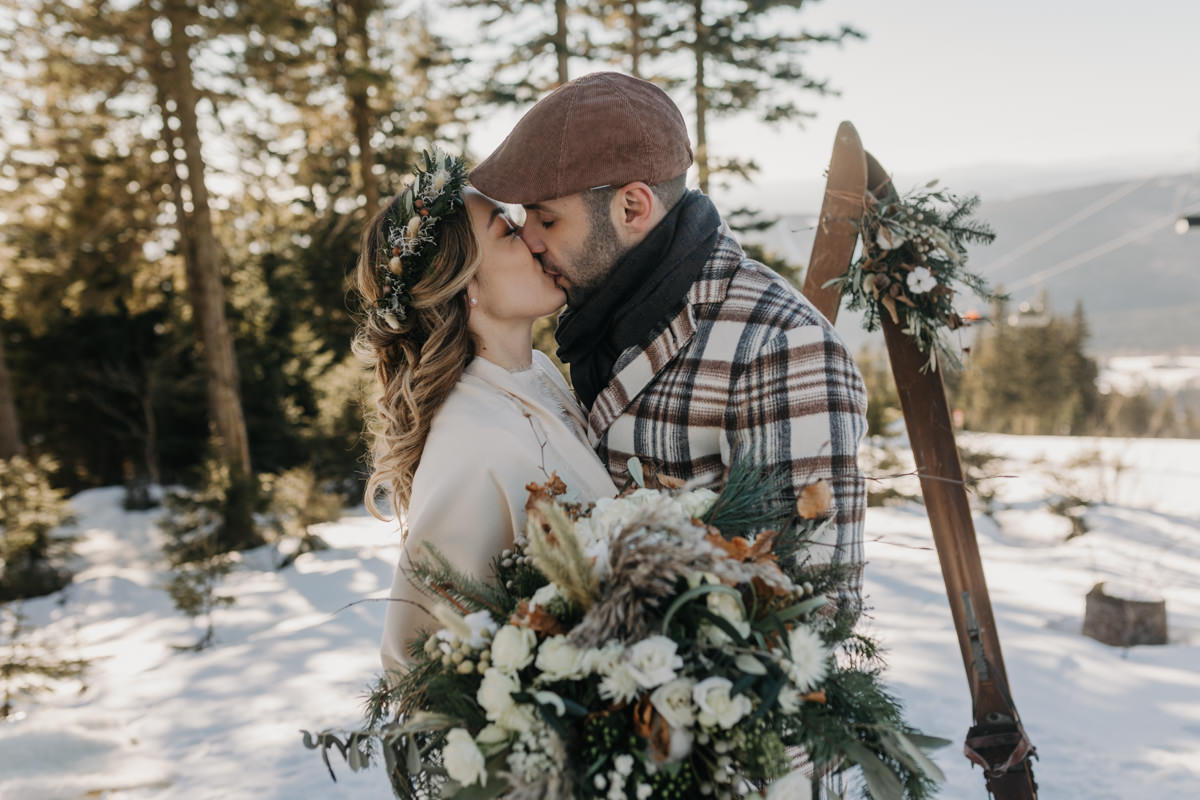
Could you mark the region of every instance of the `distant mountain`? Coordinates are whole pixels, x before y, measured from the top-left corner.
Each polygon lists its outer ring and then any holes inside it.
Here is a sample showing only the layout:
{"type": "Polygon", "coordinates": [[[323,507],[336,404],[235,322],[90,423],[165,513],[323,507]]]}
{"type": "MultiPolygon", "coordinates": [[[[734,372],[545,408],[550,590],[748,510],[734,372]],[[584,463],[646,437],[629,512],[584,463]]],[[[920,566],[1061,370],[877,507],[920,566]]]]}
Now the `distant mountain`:
{"type": "MultiPolygon", "coordinates": [[[[1092,327],[1091,351],[1096,355],[1167,353],[1200,353],[1200,230],[1194,229],[1181,236],[1174,231],[1174,221],[1185,212],[1200,213],[1200,178],[1188,174],[1145,177],[998,200],[984,199],[977,214],[998,233],[994,245],[972,249],[971,264],[994,284],[1009,290],[1014,303],[1035,299],[1043,289],[1053,309],[1065,314],[1081,301],[1092,327]]],[[[816,214],[787,214],[770,230],[747,236],[791,263],[808,262],[815,230],[816,214]]],[[[857,347],[865,337],[850,330],[849,320],[839,326],[851,347],[857,347]]]]}

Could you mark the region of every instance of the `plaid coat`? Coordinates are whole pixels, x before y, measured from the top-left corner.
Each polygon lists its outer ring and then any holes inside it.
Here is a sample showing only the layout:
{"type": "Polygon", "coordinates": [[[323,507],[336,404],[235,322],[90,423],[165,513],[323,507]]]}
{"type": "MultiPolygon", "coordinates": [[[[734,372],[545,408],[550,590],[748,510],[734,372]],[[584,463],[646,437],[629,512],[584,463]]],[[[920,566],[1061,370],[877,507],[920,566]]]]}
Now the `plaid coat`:
{"type": "Polygon", "coordinates": [[[664,474],[715,488],[722,485],[730,463],[744,457],[755,465],[790,468],[793,492],[822,477],[832,484],[837,519],[813,550],[814,559],[854,565],[849,588],[841,600],[857,611],[861,605],[862,535],[866,504],[865,481],[858,467],[857,450],[866,429],[866,392],[860,372],[830,323],[795,288],[773,271],[748,257],[724,225],[716,245],[686,297],[686,304],[646,346],[627,349],[614,365],[614,376],[593,402],[589,417],[589,438],[618,486],[628,478],[626,461],[635,454],[659,467],[664,474]]]}

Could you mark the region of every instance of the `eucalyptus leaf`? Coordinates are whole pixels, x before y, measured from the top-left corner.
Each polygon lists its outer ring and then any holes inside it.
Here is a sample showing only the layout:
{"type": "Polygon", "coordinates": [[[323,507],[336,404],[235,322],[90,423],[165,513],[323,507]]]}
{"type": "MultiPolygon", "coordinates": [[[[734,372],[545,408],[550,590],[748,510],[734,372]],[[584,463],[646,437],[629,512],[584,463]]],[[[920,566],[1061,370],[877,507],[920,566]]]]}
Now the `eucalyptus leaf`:
{"type": "Polygon", "coordinates": [[[903,786],[895,773],[872,752],[860,743],[853,741],[848,741],[843,745],[847,755],[859,765],[873,800],[904,800],[903,786]]]}
{"type": "Polygon", "coordinates": [[[640,488],[645,488],[645,481],[643,468],[638,458],[635,456],[627,459],[627,468],[631,477],[640,488]]]}
{"type": "Polygon", "coordinates": [[[898,750],[892,750],[895,756],[915,771],[923,774],[939,783],[945,782],[945,776],[941,769],[914,743],[907,738],[904,733],[898,730],[890,731],[888,736],[882,739],[886,742],[891,741],[897,745],[898,750]]]}

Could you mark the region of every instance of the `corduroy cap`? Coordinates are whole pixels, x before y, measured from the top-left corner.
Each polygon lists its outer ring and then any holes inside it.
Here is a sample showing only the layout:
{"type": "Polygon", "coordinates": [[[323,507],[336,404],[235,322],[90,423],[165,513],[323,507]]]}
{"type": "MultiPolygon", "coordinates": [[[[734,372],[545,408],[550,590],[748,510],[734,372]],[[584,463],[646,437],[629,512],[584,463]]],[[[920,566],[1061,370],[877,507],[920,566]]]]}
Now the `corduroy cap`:
{"type": "Polygon", "coordinates": [[[620,186],[637,180],[652,185],[685,173],[693,161],[686,125],[680,110],[663,90],[649,82],[615,72],[597,72],[570,81],[541,99],[525,114],[498,148],[469,174],[470,182],[482,193],[503,203],[526,204],[562,197],[600,186],[620,186]]]}

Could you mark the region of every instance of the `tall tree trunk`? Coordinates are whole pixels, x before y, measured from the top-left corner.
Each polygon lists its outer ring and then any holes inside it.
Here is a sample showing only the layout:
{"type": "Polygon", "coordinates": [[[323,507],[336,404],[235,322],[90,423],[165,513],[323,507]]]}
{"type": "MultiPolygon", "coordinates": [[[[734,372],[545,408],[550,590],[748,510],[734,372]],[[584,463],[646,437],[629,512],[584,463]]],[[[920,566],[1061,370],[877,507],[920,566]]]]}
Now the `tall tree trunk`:
{"type": "Polygon", "coordinates": [[[359,150],[359,165],[367,219],[373,218],[379,207],[378,181],[373,171],[374,155],[370,142],[372,127],[372,118],[364,72],[369,59],[369,43],[367,22],[370,11],[370,0],[354,0],[350,3],[353,19],[350,28],[352,34],[347,36],[343,20],[344,4],[338,0],[330,0],[335,38],[334,53],[350,102],[351,117],[354,125],[355,137],[359,150]],[[354,64],[349,63],[347,38],[353,48],[354,64]]]}
{"type": "Polygon", "coordinates": [[[3,331],[0,327],[0,459],[7,459],[17,455],[25,455],[25,449],[21,438],[18,416],[5,354],[3,331]]]}
{"type": "Polygon", "coordinates": [[[698,181],[700,190],[706,194],[709,190],[709,169],[707,153],[706,125],[707,107],[707,92],[705,84],[705,55],[707,32],[703,22],[703,0],[693,0],[695,35],[693,46],[695,61],[695,78],[694,93],[696,109],[696,144],[695,159],[698,169],[698,181]]]}
{"type": "Polygon", "coordinates": [[[568,52],[567,21],[568,7],[567,0],[555,0],[556,30],[554,38],[554,45],[557,58],[557,85],[562,85],[569,81],[568,70],[568,52]]]}
{"type": "Polygon", "coordinates": [[[631,0],[629,18],[631,41],[631,74],[635,77],[640,77],[640,62],[642,47],[642,22],[639,10],[638,0],[631,0]]]}
{"type": "MultiPolygon", "coordinates": [[[[186,30],[188,11],[183,0],[165,0],[165,12],[171,28],[170,52],[173,64],[169,79],[169,93],[174,102],[179,124],[179,138],[185,157],[187,184],[192,203],[191,213],[180,217],[180,233],[193,255],[194,265],[188,276],[196,325],[200,338],[212,425],[221,442],[222,456],[236,482],[252,474],[248,439],[239,390],[239,379],[233,342],[225,316],[225,294],[220,272],[218,248],[212,225],[196,112],[196,98],[190,52],[190,38],[186,30]]],[[[169,129],[164,133],[169,149],[175,144],[169,129]]],[[[182,205],[182,198],[177,198],[177,207],[182,205]]]]}

